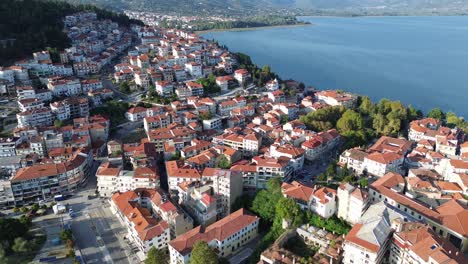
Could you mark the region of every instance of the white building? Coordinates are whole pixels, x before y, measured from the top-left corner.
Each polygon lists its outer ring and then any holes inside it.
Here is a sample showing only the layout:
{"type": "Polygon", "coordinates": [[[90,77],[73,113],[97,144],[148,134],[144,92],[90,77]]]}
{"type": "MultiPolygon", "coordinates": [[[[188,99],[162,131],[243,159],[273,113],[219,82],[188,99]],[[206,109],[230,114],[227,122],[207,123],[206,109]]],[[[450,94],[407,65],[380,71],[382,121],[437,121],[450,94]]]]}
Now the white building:
{"type": "Polygon", "coordinates": [[[360,223],[361,218],[368,206],[369,202],[368,193],[347,183],[342,183],[339,187],[337,191],[338,205],[338,209],[337,214],[338,218],[344,219],[346,221],[352,224],[360,223]]]}
{"type": "Polygon", "coordinates": [[[124,192],[141,188],[154,189],[160,187],[159,174],[156,168],[144,167],[139,167],[132,171],[123,170],[120,166],[114,166],[107,162],[101,165],[96,173],[97,181],[97,189],[101,196],[105,197],[109,197],[116,192],[124,192]]]}
{"type": "Polygon", "coordinates": [[[331,189],[326,187],[309,187],[295,181],[291,184],[283,183],[281,187],[284,197],[290,198],[297,202],[300,207],[305,210],[309,210],[325,218],[331,217],[336,211],[336,190],[331,189]]]}
{"type": "Polygon", "coordinates": [[[241,249],[246,244],[256,237],[258,233],[259,218],[256,216],[251,214],[244,209],[241,209],[203,229],[201,227],[197,227],[169,242],[170,262],[172,264],[186,264],[190,263],[191,252],[194,245],[197,241],[204,241],[217,252],[219,257],[227,257],[241,249]]]}
{"type": "Polygon", "coordinates": [[[392,222],[397,219],[404,219],[404,216],[389,208],[382,202],[371,205],[362,218],[360,223],[354,225],[350,232],[346,235],[343,250],[343,264],[375,264],[382,263],[384,257],[386,253],[391,240],[391,236],[393,232],[392,226],[392,222]]]}

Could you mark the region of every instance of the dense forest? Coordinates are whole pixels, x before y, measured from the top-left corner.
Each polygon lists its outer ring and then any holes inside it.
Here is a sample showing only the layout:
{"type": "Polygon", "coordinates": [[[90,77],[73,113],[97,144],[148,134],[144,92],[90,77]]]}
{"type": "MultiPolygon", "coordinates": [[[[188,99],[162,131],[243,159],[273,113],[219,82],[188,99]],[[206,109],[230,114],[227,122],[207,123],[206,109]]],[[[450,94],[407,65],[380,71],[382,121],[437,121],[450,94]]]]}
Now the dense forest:
{"type": "Polygon", "coordinates": [[[294,16],[287,16],[271,15],[266,16],[255,16],[247,18],[241,20],[220,22],[203,21],[195,22],[193,28],[193,29],[199,31],[206,30],[221,29],[219,30],[238,28],[266,27],[269,26],[292,25],[305,24],[309,24],[309,22],[304,22],[299,20],[294,16]]]}
{"type": "Polygon", "coordinates": [[[72,5],[68,3],[59,1],[27,0],[9,0],[7,1],[0,1],[0,40],[15,39],[13,45],[0,46],[0,65],[4,65],[12,62],[13,60],[29,56],[33,52],[43,50],[49,47],[55,48],[61,50],[69,46],[69,40],[63,32],[63,20],[64,16],[81,11],[93,11],[97,13],[99,18],[110,19],[122,25],[128,25],[132,23],[140,23],[142,22],[129,19],[126,15],[110,12],[91,5],[72,5]]]}
{"type": "Polygon", "coordinates": [[[131,0],[62,0],[76,4],[95,4],[106,9],[144,11],[178,15],[214,15],[237,16],[245,17],[262,14],[272,14],[285,15],[289,14],[302,15],[329,15],[348,16],[371,15],[452,15],[457,14],[459,15],[468,13],[468,5],[467,1],[454,0],[257,0],[253,1],[249,0],[131,0]]]}

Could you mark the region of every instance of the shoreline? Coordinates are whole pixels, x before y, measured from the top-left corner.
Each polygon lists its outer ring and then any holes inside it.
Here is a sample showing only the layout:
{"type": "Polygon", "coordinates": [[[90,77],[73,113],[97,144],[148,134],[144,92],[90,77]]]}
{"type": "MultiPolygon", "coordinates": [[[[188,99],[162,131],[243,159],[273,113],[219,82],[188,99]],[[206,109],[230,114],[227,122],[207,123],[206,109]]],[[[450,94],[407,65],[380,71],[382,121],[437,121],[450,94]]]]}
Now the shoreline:
{"type": "Polygon", "coordinates": [[[221,29],[214,29],[198,31],[194,31],[194,33],[198,35],[215,32],[222,32],[241,31],[250,31],[268,29],[280,28],[299,27],[308,26],[312,26],[315,24],[307,24],[303,23],[305,24],[301,24],[281,25],[266,26],[256,27],[239,28],[221,29]]]}

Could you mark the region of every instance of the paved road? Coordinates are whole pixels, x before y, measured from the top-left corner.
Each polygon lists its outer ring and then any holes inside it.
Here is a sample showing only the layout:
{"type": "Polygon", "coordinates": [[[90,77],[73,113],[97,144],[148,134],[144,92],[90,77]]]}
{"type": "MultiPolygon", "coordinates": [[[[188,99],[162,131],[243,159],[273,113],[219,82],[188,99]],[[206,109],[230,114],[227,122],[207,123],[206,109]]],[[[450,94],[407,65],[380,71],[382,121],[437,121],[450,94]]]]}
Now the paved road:
{"type": "MultiPolygon", "coordinates": [[[[139,261],[132,261],[131,251],[129,247],[122,243],[125,230],[115,217],[111,214],[107,200],[100,199],[96,198],[88,201],[88,195],[94,194],[96,186],[96,180],[95,173],[92,173],[87,184],[83,189],[76,193],[69,199],[65,201],[76,213],[76,217],[72,220],[71,225],[72,230],[75,237],[77,246],[81,251],[84,260],[88,263],[94,263],[98,264],[102,263],[119,264],[139,263],[139,261]]],[[[93,172],[97,169],[95,165],[93,172]]]]}

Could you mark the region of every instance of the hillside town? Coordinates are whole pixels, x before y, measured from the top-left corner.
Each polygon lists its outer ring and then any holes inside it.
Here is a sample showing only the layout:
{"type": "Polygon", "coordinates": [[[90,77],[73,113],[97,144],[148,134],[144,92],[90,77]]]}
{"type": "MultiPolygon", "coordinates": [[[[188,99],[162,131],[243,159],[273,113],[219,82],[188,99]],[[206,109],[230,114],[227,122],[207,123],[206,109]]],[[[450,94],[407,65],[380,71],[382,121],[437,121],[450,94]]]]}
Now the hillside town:
{"type": "MultiPolygon", "coordinates": [[[[0,92],[2,96],[2,135],[0,139],[0,218],[24,218],[45,232],[47,240],[31,262],[88,263],[256,263],[267,264],[320,263],[370,264],[375,263],[467,263],[468,243],[468,139],[462,129],[448,125],[441,119],[422,116],[411,121],[398,133],[377,133],[376,137],[349,148],[350,137],[341,127],[353,127],[353,119],[342,125],[319,130],[310,125],[307,117],[335,108],[345,114],[363,107],[361,96],[338,90],[315,90],[293,80],[282,80],[267,67],[255,68],[240,55],[189,31],[161,28],[156,24],[126,27],[110,20],[99,19],[92,11],[64,16],[64,29],[73,46],[57,52],[45,50],[33,53],[29,59],[18,61],[11,66],[0,67],[0,92]],[[150,262],[155,255],[167,262],[150,262]]],[[[323,125],[330,120],[321,120],[313,124],[323,125]]]]}

